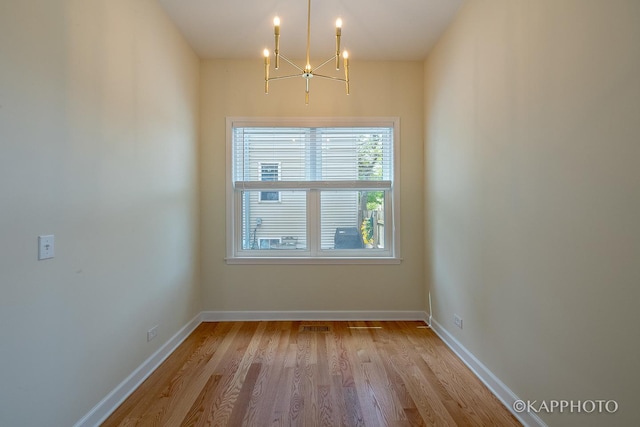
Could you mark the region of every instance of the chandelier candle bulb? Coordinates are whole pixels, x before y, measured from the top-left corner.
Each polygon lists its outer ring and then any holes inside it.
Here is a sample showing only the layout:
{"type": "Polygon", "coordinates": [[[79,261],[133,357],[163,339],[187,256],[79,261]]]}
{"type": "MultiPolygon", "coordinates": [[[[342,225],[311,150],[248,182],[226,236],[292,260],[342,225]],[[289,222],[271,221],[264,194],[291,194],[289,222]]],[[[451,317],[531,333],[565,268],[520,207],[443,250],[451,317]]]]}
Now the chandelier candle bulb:
{"type": "Polygon", "coordinates": [[[275,70],[279,69],[280,56],[279,52],[280,32],[280,21],[279,17],[276,16],[274,19],[274,28],[275,44],[275,48],[274,52],[275,56],[275,70]]]}
{"type": "Polygon", "coordinates": [[[349,95],[350,91],[349,84],[349,63],[348,52],[344,50],[343,55],[345,73],[346,94],[349,95]]]}
{"type": "Polygon", "coordinates": [[[339,59],[340,55],[340,43],[341,33],[342,21],[339,17],[336,21],[336,70],[340,70],[340,63],[339,59]]]}
{"type": "MultiPolygon", "coordinates": [[[[305,78],[306,82],[305,99],[305,105],[308,106],[309,102],[309,78],[305,78]]],[[[307,65],[307,71],[308,69],[310,74],[311,73],[310,66],[311,65],[307,65]]]]}
{"type": "Polygon", "coordinates": [[[264,55],[265,75],[265,94],[268,94],[268,92],[269,86],[268,88],[269,76],[270,56],[268,49],[264,49],[263,53],[264,55]]]}

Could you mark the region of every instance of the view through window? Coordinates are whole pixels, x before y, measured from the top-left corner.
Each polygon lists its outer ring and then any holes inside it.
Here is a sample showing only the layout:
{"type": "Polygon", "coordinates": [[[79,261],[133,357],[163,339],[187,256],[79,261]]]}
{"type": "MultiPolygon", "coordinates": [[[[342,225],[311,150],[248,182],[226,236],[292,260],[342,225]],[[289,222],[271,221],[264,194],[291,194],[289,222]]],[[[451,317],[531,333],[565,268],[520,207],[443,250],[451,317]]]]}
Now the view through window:
{"type": "Polygon", "coordinates": [[[270,125],[249,120],[234,121],[229,125],[230,136],[229,147],[232,163],[228,182],[230,192],[229,257],[236,258],[249,257],[344,258],[393,257],[396,253],[394,245],[394,200],[397,190],[394,162],[396,148],[395,135],[398,120],[379,121],[361,119],[354,123],[342,123],[338,125],[293,126],[275,123],[270,125]]]}

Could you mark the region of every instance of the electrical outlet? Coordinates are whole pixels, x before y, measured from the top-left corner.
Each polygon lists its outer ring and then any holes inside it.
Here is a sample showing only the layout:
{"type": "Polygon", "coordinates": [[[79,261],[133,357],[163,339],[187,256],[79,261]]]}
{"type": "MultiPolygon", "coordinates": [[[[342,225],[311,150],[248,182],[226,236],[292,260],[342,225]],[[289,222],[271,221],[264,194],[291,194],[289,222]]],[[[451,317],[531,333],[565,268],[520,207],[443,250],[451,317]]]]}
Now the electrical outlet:
{"type": "Polygon", "coordinates": [[[461,329],[463,329],[463,320],[459,315],[455,314],[454,315],[454,322],[457,327],[461,329]]]}
{"type": "Polygon", "coordinates": [[[158,325],[155,326],[148,330],[147,335],[147,342],[151,341],[152,340],[157,336],[158,330],[158,325]]]}

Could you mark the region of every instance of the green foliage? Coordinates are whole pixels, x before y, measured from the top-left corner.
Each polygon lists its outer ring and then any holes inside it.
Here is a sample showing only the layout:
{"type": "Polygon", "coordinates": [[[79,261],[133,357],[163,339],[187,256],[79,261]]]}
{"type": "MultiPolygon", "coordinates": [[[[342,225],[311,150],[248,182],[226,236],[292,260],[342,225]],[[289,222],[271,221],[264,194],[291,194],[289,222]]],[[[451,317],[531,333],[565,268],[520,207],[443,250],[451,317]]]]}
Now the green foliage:
{"type": "Polygon", "coordinates": [[[358,142],[358,173],[359,179],[365,179],[363,180],[382,177],[382,163],[383,157],[382,142],[379,135],[370,135],[366,136],[361,136],[358,142]]]}
{"type": "MultiPolygon", "coordinates": [[[[379,135],[368,135],[359,137],[358,146],[358,173],[359,179],[368,180],[382,177],[383,152],[381,139],[379,135]]],[[[382,206],[384,199],[384,191],[371,191],[366,193],[367,197],[366,206],[366,210],[377,210],[382,206]]]]}
{"type": "Polygon", "coordinates": [[[372,191],[367,193],[367,201],[366,205],[368,210],[372,211],[377,210],[383,205],[384,197],[384,191],[372,191]]]}

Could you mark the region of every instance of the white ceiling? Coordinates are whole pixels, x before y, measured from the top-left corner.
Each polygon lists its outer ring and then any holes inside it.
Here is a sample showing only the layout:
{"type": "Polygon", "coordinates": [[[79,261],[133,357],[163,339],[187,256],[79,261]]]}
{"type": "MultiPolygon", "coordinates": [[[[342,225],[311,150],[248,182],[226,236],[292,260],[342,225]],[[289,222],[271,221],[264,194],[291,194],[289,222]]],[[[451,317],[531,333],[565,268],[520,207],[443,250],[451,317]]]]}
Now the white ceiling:
{"type": "MultiPolygon", "coordinates": [[[[342,46],[349,51],[352,60],[423,60],[451,21],[464,0],[311,0],[311,58],[324,60],[335,54],[335,20],[339,17],[343,20],[342,46]]],[[[158,0],[200,57],[233,59],[261,57],[264,48],[274,49],[273,18],[277,15],[281,20],[281,53],[290,58],[304,58],[305,54],[307,26],[307,0],[158,0]]]]}

